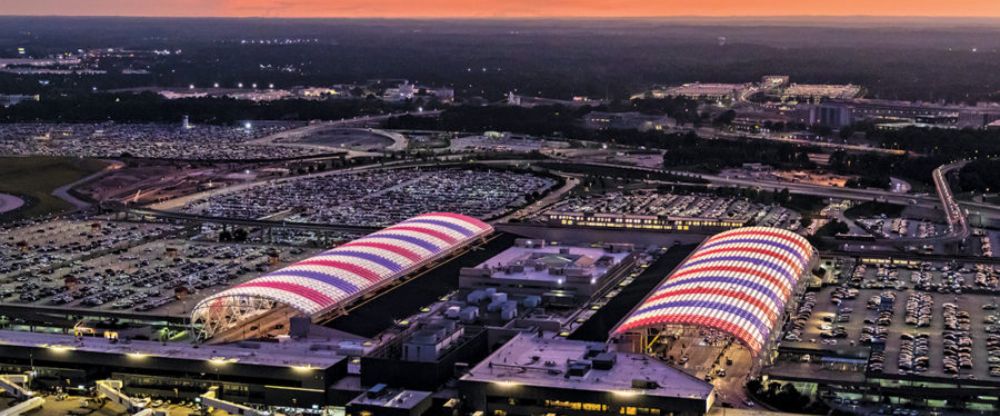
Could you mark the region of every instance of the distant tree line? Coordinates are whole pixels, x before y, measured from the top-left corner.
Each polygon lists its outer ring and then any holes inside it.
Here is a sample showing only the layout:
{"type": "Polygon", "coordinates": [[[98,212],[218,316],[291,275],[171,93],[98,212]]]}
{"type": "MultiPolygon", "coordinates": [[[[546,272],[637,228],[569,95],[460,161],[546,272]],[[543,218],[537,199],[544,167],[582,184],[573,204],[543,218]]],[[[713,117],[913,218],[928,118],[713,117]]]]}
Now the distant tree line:
{"type": "Polygon", "coordinates": [[[1000,191],[1000,160],[990,159],[986,160],[976,160],[969,163],[958,172],[958,183],[961,190],[967,192],[996,192],[1000,191]]]}
{"type": "MultiPolygon", "coordinates": [[[[814,168],[815,164],[809,160],[808,153],[819,152],[818,148],[796,144],[754,140],[710,140],[701,138],[693,133],[665,136],[659,133],[659,140],[643,140],[643,142],[665,150],[664,159],[664,167],[671,169],[683,169],[715,173],[722,169],[740,166],[745,163],[763,162],[780,169],[805,169],[814,168]]],[[[650,136],[658,133],[645,133],[650,136]]]]}
{"type": "Polygon", "coordinates": [[[664,115],[675,119],[681,123],[696,123],[701,121],[696,101],[683,98],[667,98],[665,99],[639,99],[624,101],[615,101],[607,105],[595,106],[570,107],[559,105],[547,105],[531,107],[507,106],[502,105],[486,106],[461,105],[446,108],[438,118],[403,116],[392,118],[384,123],[384,127],[394,129],[410,129],[479,132],[492,130],[542,136],[559,136],[577,139],[594,139],[633,134],[627,131],[601,132],[583,128],[581,118],[592,111],[627,112],[633,111],[649,115],[664,115]]]}
{"type": "Polygon", "coordinates": [[[912,127],[898,130],[878,130],[870,123],[864,123],[851,127],[864,132],[869,140],[873,141],[877,145],[884,148],[909,150],[924,156],[948,158],[954,159],[990,155],[1000,155],[1000,131],[967,128],[963,129],[923,128],[912,127]]]}
{"type": "Polygon", "coordinates": [[[445,23],[425,21],[218,19],[147,19],[7,17],[0,24],[0,57],[16,55],[17,48],[29,44],[29,54],[40,56],[93,47],[184,50],[182,54],[131,59],[102,58],[101,67],[109,72],[102,76],[48,76],[49,85],[41,86],[33,76],[0,73],[0,87],[7,91],[85,90],[153,85],[174,86],[273,82],[281,87],[357,82],[375,78],[405,78],[429,84],[453,86],[460,97],[480,96],[495,100],[514,88],[527,95],[567,98],[577,95],[622,98],[657,83],[754,81],[764,74],[787,73],[798,83],[852,83],[865,86],[871,96],[880,98],[964,101],[971,102],[997,97],[1000,86],[1000,62],[994,52],[1000,45],[995,27],[941,25],[915,30],[912,24],[864,26],[849,24],[746,25],[624,20],[618,21],[555,22],[547,20],[449,21],[445,23]],[[291,45],[243,44],[242,39],[314,38],[314,43],[291,45]],[[131,67],[150,68],[151,75],[122,75],[120,69],[131,67]],[[715,42],[719,34],[725,32],[731,43],[722,47],[715,42]]]}
{"type": "Polygon", "coordinates": [[[97,122],[112,121],[122,123],[179,122],[183,116],[188,115],[193,123],[218,124],[230,124],[243,120],[334,120],[358,116],[415,109],[415,105],[411,103],[388,103],[378,99],[312,100],[287,100],[258,102],[228,98],[188,98],[171,100],[154,93],[128,94],[102,94],[98,93],[63,96],[47,96],[39,101],[25,101],[7,108],[0,108],[0,122],[97,122]]]}

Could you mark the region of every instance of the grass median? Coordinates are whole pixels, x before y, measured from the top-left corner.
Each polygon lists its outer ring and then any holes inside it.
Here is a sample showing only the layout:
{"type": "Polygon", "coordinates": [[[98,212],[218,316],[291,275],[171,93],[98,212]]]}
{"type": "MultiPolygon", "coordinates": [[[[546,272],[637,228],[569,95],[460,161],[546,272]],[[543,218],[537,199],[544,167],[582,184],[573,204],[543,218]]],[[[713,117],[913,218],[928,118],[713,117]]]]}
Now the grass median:
{"type": "Polygon", "coordinates": [[[106,163],[99,160],[68,157],[0,157],[0,193],[12,194],[25,199],[25,206],[0,216],[0,220],[8,220],[35,217],[61,212],[71,209],[72,205],[52,195],[53,191],[61,186],[74,182],[99,171],[105,167],[106,163]]]}

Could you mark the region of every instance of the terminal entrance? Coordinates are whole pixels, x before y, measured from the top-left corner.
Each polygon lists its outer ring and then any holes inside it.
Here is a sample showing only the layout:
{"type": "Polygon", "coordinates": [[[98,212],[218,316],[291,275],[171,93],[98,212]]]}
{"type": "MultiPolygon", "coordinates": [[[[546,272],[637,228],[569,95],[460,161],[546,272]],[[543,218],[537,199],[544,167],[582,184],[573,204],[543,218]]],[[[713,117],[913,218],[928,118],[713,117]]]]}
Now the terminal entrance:
{"type": "Polygon", "coordinates": [[[621,349],[640,348],[628,352],[640,352],[656,358],[697,378],[712,383],[721,401],[741,403],[747,400],[744,390],[745,383],[759,368],[759,361],[748,348],[727,333],[715,329],[684,325],[666,325],[646,329],[638,334],[628,334],[638,338],[619,345],[621,349]]]}

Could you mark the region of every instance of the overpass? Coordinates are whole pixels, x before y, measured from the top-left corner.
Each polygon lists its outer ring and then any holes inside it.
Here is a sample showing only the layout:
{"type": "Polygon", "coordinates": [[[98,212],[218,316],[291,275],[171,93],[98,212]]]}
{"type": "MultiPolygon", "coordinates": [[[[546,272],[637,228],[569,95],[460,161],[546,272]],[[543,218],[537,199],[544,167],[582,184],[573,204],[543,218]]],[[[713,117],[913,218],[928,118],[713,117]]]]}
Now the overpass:
{"type": "Polygon", "coordinates": [[[949,232],[955,239],[964,240],[968,238],[970,234],[967,217],[959,204],[955,199],[947,179],[948,173],[956,169],[960,169],[969,162],[964,160],[940,166],[934,170],[932,174],[936,189],[946,216],[946,220],[949,228],[949,232]]]}

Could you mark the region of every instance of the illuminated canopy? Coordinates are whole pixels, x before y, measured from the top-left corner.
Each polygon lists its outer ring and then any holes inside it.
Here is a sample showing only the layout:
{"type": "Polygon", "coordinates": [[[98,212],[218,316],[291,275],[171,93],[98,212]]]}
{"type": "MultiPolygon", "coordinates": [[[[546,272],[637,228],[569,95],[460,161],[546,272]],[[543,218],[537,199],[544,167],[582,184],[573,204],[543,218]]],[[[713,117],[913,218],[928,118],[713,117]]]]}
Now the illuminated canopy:
{"type": "Polygon", "coordinates": [[[222,291],[199,302],[192,312],[192,322],[202,324],[203,334],[210,338],[216,332],[230,328],[280,305],[285,305],[305,315],[312,317],[335,309],[347,301],[362,295],[383,284],[405,275],[435,259],[493,231],[491,226],[475,218],[453,213],[430,213],[415,217],[367,236],[222,291]]]}
{"type": "Polygon", "coordinates": [[[815,251],[804,238],[787,230],[763,227],[747,227],[723,232],[708,239],[696,250],[653,291],[612,331],[612,335],[619,335],[634,330],[667,325],[684,325],[712,328],[728,333],[744,344],[755,354],[760,352],[781,315],[786,303],[794,292],[800,278],[808,268],[815,251]]]}

